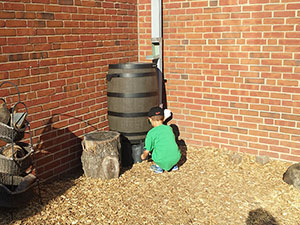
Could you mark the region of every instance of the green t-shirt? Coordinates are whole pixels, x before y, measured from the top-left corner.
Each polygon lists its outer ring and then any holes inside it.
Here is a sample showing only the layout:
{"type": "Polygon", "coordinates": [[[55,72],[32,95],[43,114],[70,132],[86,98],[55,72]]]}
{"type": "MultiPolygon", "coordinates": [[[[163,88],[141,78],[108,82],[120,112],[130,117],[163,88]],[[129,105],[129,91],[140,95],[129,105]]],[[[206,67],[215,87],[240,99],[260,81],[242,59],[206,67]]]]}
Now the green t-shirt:
{"type": "Polygon", "coordinates": [[[145,149],[151,152],[152,152],[152,158],[155,163],[163,169],[168,171],[169,170],[180,160],[181,156],[181,154],[177,145],[173,131],[171,127],[163,124],[158,126],[151,129],[148,133],[145,140],[145,149]]]}

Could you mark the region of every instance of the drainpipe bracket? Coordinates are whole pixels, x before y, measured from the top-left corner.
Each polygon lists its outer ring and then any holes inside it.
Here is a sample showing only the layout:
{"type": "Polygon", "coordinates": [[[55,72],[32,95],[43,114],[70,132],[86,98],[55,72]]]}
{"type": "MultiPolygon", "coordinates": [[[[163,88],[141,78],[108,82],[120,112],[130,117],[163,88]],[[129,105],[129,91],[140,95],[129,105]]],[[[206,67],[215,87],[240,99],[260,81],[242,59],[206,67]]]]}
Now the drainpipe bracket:
{"type": "Polygon", "coordinates": [[[145,59],[151,60],[155,60],[160,58],[160,55],[153,55],[155,56],[151,55],[149,55],[145,57],[147,58],[145,59]]]}

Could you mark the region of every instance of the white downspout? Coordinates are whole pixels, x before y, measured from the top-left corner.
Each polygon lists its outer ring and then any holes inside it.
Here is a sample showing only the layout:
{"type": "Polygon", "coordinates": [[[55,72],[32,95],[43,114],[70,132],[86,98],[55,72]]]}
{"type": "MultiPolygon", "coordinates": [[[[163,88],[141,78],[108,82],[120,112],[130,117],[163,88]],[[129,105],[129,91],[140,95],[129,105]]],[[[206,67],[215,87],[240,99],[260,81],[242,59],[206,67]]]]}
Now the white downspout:
{"type": "Polygon", "coordinates": [[[163,102],[162,98],[163,72],[163,51],[162,24],[162,0],[151,0],[151,36],[152,50],[152,54],[153,55],[145,57],[148,59],[152,59],[153,63],[157,63],[158,75],[159,97],[159,103],[162,107],[163,102]]]}
{"type": "MultiPolygon", "coordinates": [[[[162,55],[162,4],[161,0],[151,0],[151,26],[152,38],[151,40],[154,45],[154,47],[159,48],[157,49],[155,49],[155,53],[158,54],[158,60],[157,65],[161,72],[163,72],[162,55]]],[[[153,57],[155,57],[154,54],[153,57]]]]}

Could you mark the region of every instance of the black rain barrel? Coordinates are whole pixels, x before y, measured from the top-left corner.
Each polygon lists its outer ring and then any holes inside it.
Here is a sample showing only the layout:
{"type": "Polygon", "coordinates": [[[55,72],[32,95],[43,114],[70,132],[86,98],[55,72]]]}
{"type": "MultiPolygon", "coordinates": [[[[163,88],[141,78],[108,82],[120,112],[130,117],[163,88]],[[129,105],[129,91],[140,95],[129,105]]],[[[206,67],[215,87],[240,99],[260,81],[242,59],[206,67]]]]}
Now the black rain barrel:
{"type": "Polygon", "coordinates": [[[117,131],[126,137],[132,144],[136,143],[140,143],[140,141],[145,139],[147,132],[151,129],[151,125],[148,122],[147,115],[150,108],[159,104],[159,94],[157,72],[157,68],[156,64],[150,63],[124,63],[122,64],[110,64],[107,76],[107,85],[108,119],[110,130],[117,131]]]}

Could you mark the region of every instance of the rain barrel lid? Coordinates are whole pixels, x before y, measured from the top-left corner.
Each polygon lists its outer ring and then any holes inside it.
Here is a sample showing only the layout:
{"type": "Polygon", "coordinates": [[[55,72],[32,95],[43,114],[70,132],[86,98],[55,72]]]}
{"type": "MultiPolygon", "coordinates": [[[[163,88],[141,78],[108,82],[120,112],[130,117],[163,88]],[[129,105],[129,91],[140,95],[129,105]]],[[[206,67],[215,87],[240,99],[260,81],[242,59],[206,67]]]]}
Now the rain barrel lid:
{"type": "Polygon", "coordinates": [[[152,63],[122,63],[118,64],[111,64],[109,65],[109,69],[135,69],[152,68],[156,68],[157,66],[156,64],[152,63]]]}

